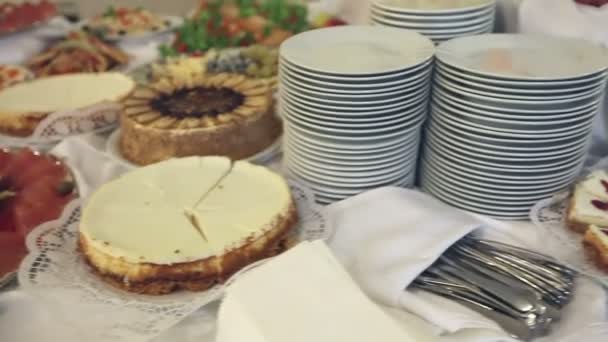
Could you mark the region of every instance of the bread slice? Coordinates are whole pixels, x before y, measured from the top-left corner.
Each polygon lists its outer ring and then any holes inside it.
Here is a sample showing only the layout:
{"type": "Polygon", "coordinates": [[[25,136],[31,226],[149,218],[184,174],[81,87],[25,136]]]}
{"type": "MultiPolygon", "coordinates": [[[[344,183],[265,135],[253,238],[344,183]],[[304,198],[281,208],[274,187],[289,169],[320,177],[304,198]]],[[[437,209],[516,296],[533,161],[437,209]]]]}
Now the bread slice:
{"type": "Polygon", "coordinates": [[[586,251],[599,268],[608,273],[608,229],[599,227],[592,225],[587,231],[584,238],[583,242],[586,251]]]}
{"type": "Polygon", "coordinates": [[[573,194],[570,201],[566,216],[567,226],[572,230],[579,233],[585,233],[591,225],[602,226],[608,226],[608,174],[604,171],[598,171],[593,173],[575,187],[573,194]]]}
{"type": "Polygon", "coordinates": [[[58,112],[83,110],[104,102],[119,102],[131,94],[135,87],[135,82],[125,75],[118,73],[81,73],[43,78],[13,86],[0,91],[0,134],[23,137],[31,135],[40,123],[51,114],[58,112]]]}

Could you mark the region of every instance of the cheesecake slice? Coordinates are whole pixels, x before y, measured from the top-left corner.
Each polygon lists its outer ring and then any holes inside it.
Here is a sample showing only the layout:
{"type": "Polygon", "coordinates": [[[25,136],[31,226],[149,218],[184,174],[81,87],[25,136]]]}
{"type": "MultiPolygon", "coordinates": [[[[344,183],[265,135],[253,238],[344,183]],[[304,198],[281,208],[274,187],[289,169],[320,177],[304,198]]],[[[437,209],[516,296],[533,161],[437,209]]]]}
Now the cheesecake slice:
{"type": "Polygon", "coordinates": [[[566,219],[568,227],[575,232],[584,233],[588,230],[591,225],[608,227],[608,175],[604,170],[594,172],[576,186],[570,201],[566,219]]]}
{"type": "Polygon", "coordinates": [[[601,228],[596,226],[592,226],[586,231],[585,235],[583,243],[584,243],[585,249],[589,255],[594,261],[598,267],[608,273],[608,228],[601,228]]]}
{"type": "Polygon", "coordinates": [[[244,266],[282,251],[285,246],[284,240],[297,221],[297,214],[288,185],[282,177],[266,168],[243,162],[232,163],[227,157],[191,157],[171,160],[135,170],[103,186],[92,196],[84,209],[80,225],[80,248],[86,260],[104,280],[125,290],[154,295],[164,294],[181,289],[197,291],[204,290],[224,281],[244,266]]]}
{"type": "Polygon", "coordinates": [[[119,73],[102,73],[96,74],[83,73],[66,75],[53,76],[19,84],[0,91],[0,133],[15,136],[30,136],[43,119],[56,112],[84,110],[92,106],[105,102],[118,102],[124,99],[133,91],[135,84],[130,78],[119,73]]]}
{"type": "Polygon", "coordinates": [[[420,333],[415,337],[367,297],[333,255],[327,246],[320,241],[302,243],[278,257],[242,274],[226,290],[226,294],[218,312],[218,330],[215,342],[310,342],[334,342],[339,341],[360,342],[381,341],[385,342],[434,341],[431,337],[423,338],[420,333]]]}

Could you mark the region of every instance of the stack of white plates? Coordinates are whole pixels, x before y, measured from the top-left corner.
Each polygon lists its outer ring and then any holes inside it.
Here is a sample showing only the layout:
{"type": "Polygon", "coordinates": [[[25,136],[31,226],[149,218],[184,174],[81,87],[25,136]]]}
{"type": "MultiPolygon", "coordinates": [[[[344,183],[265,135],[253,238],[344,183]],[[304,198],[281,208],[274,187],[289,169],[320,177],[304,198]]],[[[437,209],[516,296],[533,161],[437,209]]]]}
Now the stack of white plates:
{"type": "Polygon", "coordinates": [[[425,131],[426,138],[420,172],[420,184],[422,188],[448,203],[467,210],[506,219],[526,219],[533,204],[567,187],[572,183],[582,169],[588,148],[592,127],[604,90],[608,58],[602,50],[582,41],[544,37],[517,35],[484,35],[456,39],[438,46],[437,65],[430,119],[425,131]]]}
{"type": "Polygon", "coordinates": [[[310,31],[291,38],[280,47],[280,112],[285,121],[284,164],[287,174],[305,183],[314,190],[319,202],[325,204],[346,198],[372,188],[390,185],[409,187],[413,185],[419,147],[421,126],[427,115],[434,47],[431,41],[416,32],[377,26],[346,26],[310,31]]]}
{"type": "Polygon", "coordinates": [[[428,37],[437,43],[457,37],[468,36],[492,32],[494,27],[496,0],[372,0],[370,17],[371,22],[375,24],[399,28],[414,30],[428,37]]]}

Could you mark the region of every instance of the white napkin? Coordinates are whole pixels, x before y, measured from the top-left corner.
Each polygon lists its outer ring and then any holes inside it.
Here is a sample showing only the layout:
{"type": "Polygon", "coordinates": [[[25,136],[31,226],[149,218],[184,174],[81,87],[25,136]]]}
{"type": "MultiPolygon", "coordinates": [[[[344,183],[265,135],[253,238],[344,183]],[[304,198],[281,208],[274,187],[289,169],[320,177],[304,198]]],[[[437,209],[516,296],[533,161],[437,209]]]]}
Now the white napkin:
{"type": "MultiPolygon", "coordinates": [[[[528,247],[541,241],[533,231],[514,234],[510,237],[511,226],[461,212],[446,205],[429,196],[416,191],[397,188],[380,188],[332,205],[327,210],[335,230],[335,235],[331,238],[330,245],[337,256],[367,293],[381,304],[404,309],[436,325],[443,341],[474,342],[490,342],[515,341],[492,321],[452,301],[420,291],[412,290],[405,291],[405,287],[455,241],[474,230],[485,237],[511,243],[515,243],[529,236],[530,244],[522,244],[528,247]]],[[[558,341],[555,336],[568,336],[592,323],[606,322],[606,292],[599,286],[581,279],[575,300],[564,313],[564,321],[557,326],[553,335],[544,339],[548,342],[558,341]]]]}

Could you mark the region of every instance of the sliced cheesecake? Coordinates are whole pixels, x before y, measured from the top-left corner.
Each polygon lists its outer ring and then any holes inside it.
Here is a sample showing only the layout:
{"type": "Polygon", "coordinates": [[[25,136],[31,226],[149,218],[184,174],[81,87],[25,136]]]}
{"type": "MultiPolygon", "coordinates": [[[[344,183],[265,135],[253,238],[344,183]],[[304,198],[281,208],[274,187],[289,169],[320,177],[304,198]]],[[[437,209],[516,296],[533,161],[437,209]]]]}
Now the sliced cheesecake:
{"type": "Polygon", "coordinates": [[[83,73],[48,77],[18,84],[0,91],[0,133],[15,136],[28,136],[32,134],[41,121],[51,114],[56,112],[84,110],[91,106],[106,102],[118,102],[125,98],[133,91],[135,84],[130,78],[119,73],[83,73]]]}
{"type": "Polygon", "coordinates": [[[584,180],[575,186],[574,192],[571,198],[567,214],[567,225],[572,230],[584,234],[591,225],[608,227],[608,174],[604,171],[596,171],[590,175],[584,180]]]}
{"type": "Polygon", "coordinates": [[[80,247],[87,261],[103,279],[120,288],[135,292],[155,295],[168,293],[179,289],[204,290],[224,281],[243,267],[253,262],[276,254],[285,248],[285,239],[298,218],[288,185],[282,177],[266,168],[243,162],[232,163],[227,157],[191,157],[171,160],[135,170],[101,187],[90,199],[83,212],[80,228],[80,247]]]}

